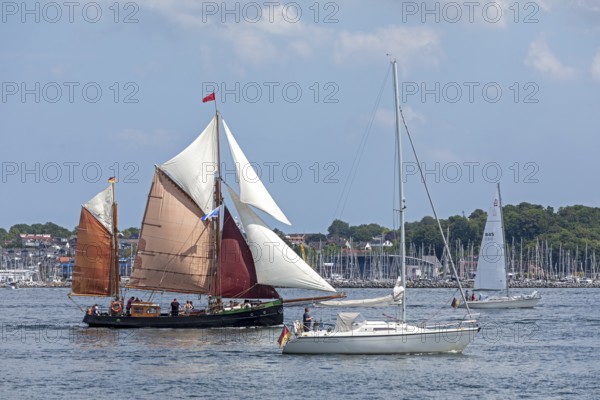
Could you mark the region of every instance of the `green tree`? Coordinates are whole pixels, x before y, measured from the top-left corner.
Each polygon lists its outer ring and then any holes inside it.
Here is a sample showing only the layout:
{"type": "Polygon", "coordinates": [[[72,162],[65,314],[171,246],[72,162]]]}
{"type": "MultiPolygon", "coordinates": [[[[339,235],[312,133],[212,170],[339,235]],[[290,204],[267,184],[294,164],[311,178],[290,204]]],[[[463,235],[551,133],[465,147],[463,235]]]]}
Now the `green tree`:
{"type": "Polygon", "coordinates": [[[331,238],[337,236],[337,237],[348,238],[351,236],[351,232],[349,224],[336,218],[332,223],[328,229],[328,237],[331,238]]]}
{"type": "Polygon", "coordinates": [[[136,227],[130,227],[121,231],[121,233],[125,239],[129,239],[133,237],[131,236],[135,236],[139,237],[140,229],[136,227]]]}
{"type": "Polygon", "coordinates": [[[370,241],[375,237],[379,237],[383,234],[384,235],[390,230],[377,224],[371,223],[373,224],[364,224],[357,226],[350,227],[350,236],[357,241],[361,241],[365,242],[370,241]]]}

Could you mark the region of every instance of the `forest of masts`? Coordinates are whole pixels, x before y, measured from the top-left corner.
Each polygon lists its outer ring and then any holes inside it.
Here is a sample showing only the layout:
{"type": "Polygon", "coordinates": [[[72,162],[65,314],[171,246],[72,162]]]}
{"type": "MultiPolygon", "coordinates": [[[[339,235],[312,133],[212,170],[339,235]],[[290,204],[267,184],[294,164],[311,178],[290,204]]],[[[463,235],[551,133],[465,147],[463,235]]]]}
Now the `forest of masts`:
{"type": "MultiPolygon", "coordinates": [[[[585,278],[599,279],[600,271],[595,250],[590,251],[586,244],[585,248],[565,249],[560,245],[556,248],[544,240],[536,240],[535,244],[524,244],[523,240],[512,239],[506,247],[506,255],[507,273],[511,279],[520,280],[524,279],[555,281],[563,280],[572,281],[585,278]]],[[[397,247],[389,248],[382,252],[382,246],[367,250],[348,247],[341,248],[325,248],[321,251],[302,252],[303,256],[309,265],[313,266],[320,275],[329,280],[360,281],[395,281],[399,275],[400,259],[397,247]]],[[[411,243],[407,246],[406,269],[407,279],[416,280],[420,279],[443,280],[452,278],[451,262],[445,250],[438,256],[433,245],[411,243]]],[[[459,240],[449,244],[453,262],[461,280],[473,279],[477,270],[478,247],[479,243],[463,243],[459,240]]]]}
{"type": "MultiPolygon", "coordinates": [[[[558,249],[544,240],[538,240],[533,244],[524,244],[523,240],[512,240],[506,247],[507,272],[512,279],[519,280],[529,279],[555,281],[559,280],[596,279],[600,278],[600,269],[595,250],[589,250],[587,244],[584,248],[566,249],[559,245],[558,249]]],[[[397,246],[385,248],[373,246],[370,250],[358,249],[350,243],[349,246],[339,247],[329,246],[317,252],[305,246],[299,253],[320,275],[329,280],[358,281],[395,281],[399,275],[400,259],[397,246]]],[[[416,280],[420,279],[445,280],[453,278],[449,258],[444,250],[439,257],[433,245],[409,243],[407,247],[406,270],[407,279],[416,280]]],[[[55,261],[32,252],[28,257],[17,258],[4,256],[0,258],[0,269],[4,271],[18,269],[29,270],[36,273],[38,281],[50,281],[60,279],[61,268],[55,261]]],[[[478,243],[463,243],[458,240],[449,244],[453,262],[462,281],[472,279],[477,271],[478,243]]]]}

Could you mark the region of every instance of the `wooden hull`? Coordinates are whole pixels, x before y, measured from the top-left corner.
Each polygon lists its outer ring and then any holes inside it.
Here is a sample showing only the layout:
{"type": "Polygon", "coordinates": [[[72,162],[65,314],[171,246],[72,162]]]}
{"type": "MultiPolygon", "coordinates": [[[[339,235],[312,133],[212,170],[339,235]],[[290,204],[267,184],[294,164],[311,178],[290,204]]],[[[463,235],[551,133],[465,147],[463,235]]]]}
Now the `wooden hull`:
{"type": "Polygon", "coordinates": [[[123,316],[101,315],[85,315],[83,322],[92,327],[123,328],[190,328],[201,329],[206,328],[239,327],[268,326],[279,325],[283,324],[283,306],[281,300],[277,300],[269,303],[265,303],[260,306],[249,309],[234,310],[211,314],[185,315],[180,315],[176,317],[165,314],[155,317],[139,317],[123,316]]]}

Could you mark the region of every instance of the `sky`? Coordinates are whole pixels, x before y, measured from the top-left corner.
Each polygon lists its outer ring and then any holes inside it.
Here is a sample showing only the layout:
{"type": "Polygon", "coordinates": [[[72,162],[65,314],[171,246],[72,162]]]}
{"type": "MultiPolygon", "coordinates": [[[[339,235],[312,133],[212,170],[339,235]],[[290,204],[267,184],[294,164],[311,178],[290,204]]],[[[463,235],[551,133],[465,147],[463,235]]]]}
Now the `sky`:
{"type": "MultiPolygon", "coordinates": [[[[109,176],[118,176],[119,227],[140,226],[154,168],[180,152],[202,132],[218,108],[266,186],[293,225],[288,227],[262,213],[265,222],[288,233],[325,232],[335,217],[356,225],[372,222],[393,227],[396,192],[393,89],[389,60],[397,59],[401,106],[440,218],[487,208],[499,181],[504,204],[533,203],[556,208],[578,204],[597,207],[600,191],[596,177],[600,167],[600,5],[596,0],[484,1],[419,1],[225,2],[166,0],[119,2],[111,1],[88,2],[2,1],[0,15],[0,227],[51,221],[71,229],[78,224],[80,206],[106,187],[109,176]],[[216,102],[203,103],[201,98],[216,90],[216,102]]],[[[432,213],[403,128],[404,191],[407,221],[414,221],[432,213]]],[[[226,181],[234,180],[231,159],[224,155],[226,181]]]]}

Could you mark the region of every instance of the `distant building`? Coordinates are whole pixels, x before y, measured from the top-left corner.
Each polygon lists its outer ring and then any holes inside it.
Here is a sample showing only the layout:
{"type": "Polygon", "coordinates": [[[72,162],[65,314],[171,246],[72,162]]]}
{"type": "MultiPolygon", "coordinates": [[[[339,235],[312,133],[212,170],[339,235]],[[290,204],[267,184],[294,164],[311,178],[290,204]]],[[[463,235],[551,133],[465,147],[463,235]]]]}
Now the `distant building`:
{"type": "Polygon", "coordinates": [[[48,244],[52,242],[52,236],[49,234],[20,234],[21,241],[25,247],[37,247],[41,244],[48,244]]]}
{"type": "Polygon", "coordinates": [[[296,245],[305,244],[305,239],[306,235],[304,234],[290,234],[285,236],[285,237],[292,245],[296,245]]]}
{"type": "Polygon", "coordinates": [[[387,240],[382,241],[381,238],[373,238],[372,242],[367,242],[365,246],[364,245],[365,250],[371,250],[375,248],[380,248],[393,247],[393,243],[391,241],[387,240]]]}

